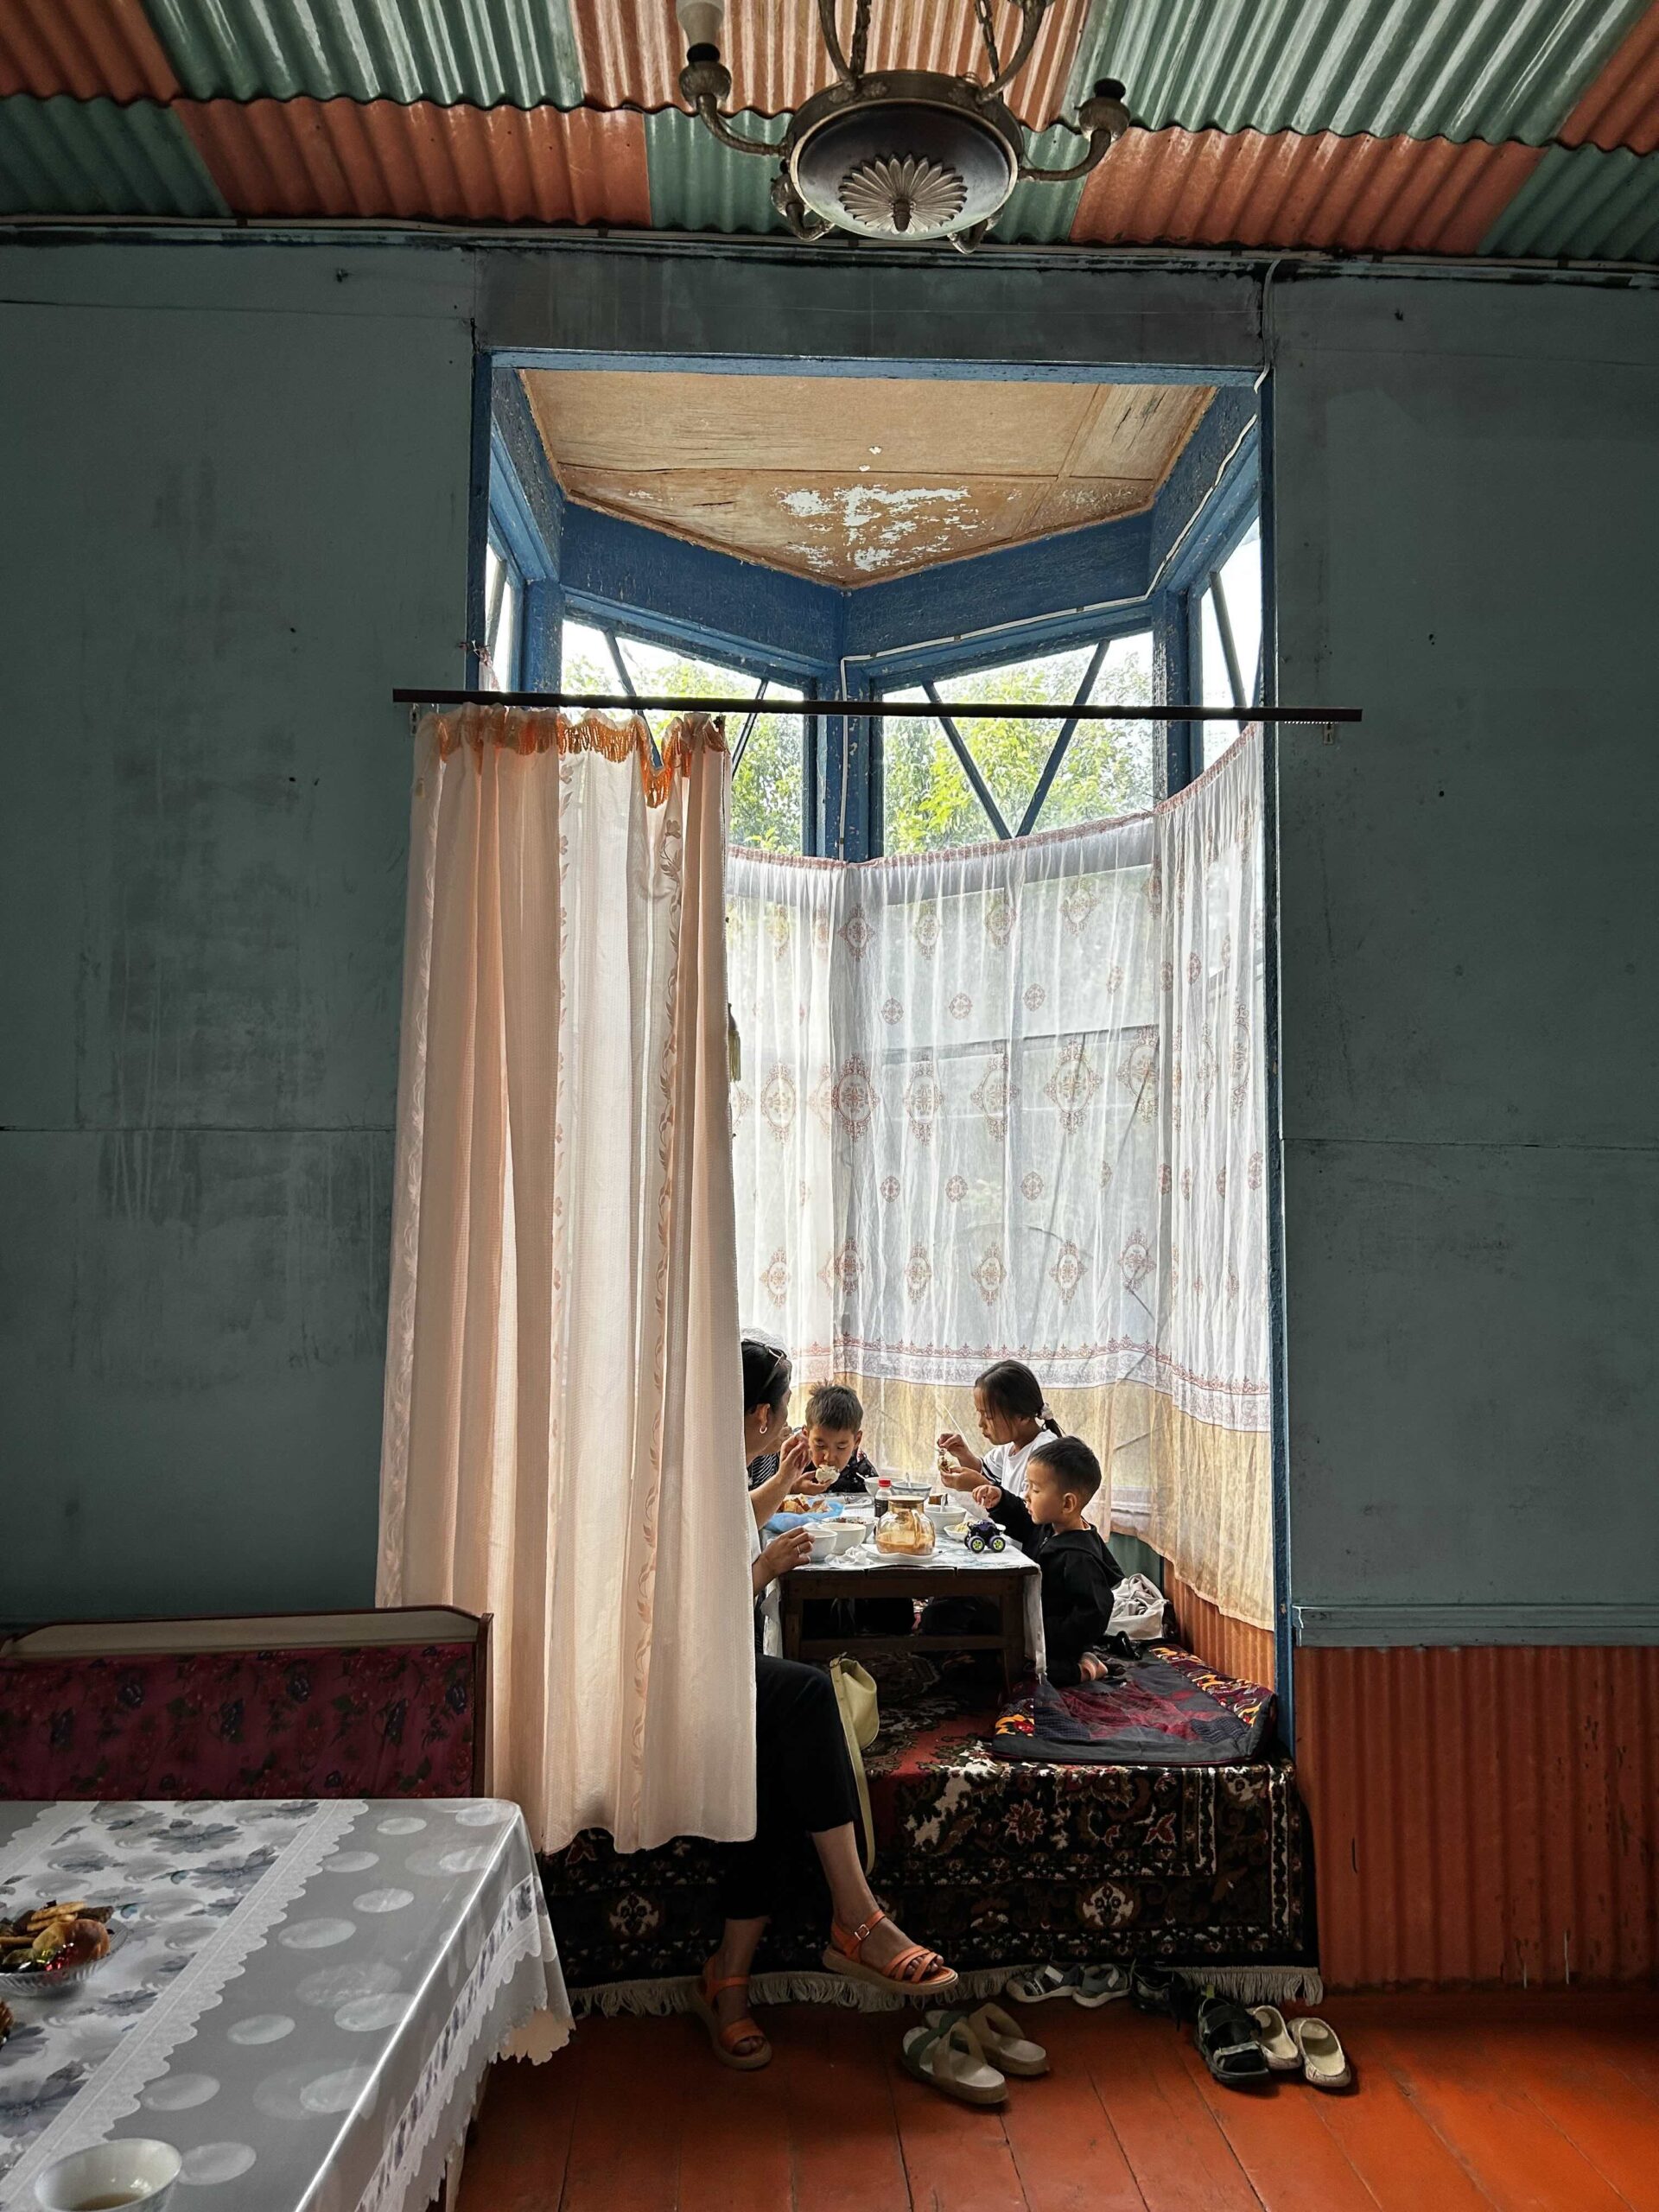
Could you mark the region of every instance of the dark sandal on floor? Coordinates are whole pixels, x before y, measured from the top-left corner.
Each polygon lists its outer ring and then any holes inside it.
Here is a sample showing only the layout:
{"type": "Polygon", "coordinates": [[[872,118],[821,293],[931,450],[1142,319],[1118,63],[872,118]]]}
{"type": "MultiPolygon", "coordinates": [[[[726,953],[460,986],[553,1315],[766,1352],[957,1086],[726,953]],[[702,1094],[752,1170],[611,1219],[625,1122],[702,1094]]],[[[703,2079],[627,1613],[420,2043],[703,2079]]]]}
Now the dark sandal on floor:
{"type": "Polygon", "coordinates": [[[889,1916],[879,1910],[856,1929],[849,1930],[832,1920],[831,1942],[823,1955],[827,1970],[896,1994],[925,2001],[950,1996],[958,1987],[959,1977],[937,1954],[918,1944],[910,1944],[883,1968],[865,1963],[861,1955],[867,1937],[889,1916]]]}
{"type": "Polygon", "coordinates": [[[1193,1993],[1189,1985],[1172,1968],[1156,1961],[1137,1959],[1132,1962],[1128,1975],[1128,1994],[1133,2006],[1144,2012],[1177,2021],[1192,2017],[1195,2007],[1193,1993]]]}
{"type": "Polygon", "coordinates": [[[1232,1999],[1211,1997],[1201,2004],[1194,2030],[1195,2044],[1212,2077],[1225,2086],[1243,2088],[1261,2085],[1270,2078],[1269,2063],[1261,2046],[1255,2021],[1247,2009],[1232,1999]]]}
{"type": "Polygon", "coordinates": [[[704,1968],[691,1997],[692,2008],[707,2030],[714,2053],[721,2063],[734,2070],[756,2071],[771,2063],[772,2047],[755,2021],[747,2014],[730,2024],[721,2023],[717,2009],[717,1998],[728,1989],[747,1986],[747,1975],[711,1980],[712,1960],[704,1968]],[[745,2052],[736,2047],[746,2042],[757,2046],[745,2052]]]}

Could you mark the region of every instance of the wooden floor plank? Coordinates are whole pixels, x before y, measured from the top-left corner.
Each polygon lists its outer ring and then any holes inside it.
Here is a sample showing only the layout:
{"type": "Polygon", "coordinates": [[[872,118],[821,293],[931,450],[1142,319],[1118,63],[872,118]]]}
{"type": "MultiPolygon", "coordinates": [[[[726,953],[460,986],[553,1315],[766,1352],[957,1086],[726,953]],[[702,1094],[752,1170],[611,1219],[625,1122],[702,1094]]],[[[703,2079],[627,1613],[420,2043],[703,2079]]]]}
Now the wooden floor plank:
{"type": "Polygon", "coordinates": [[[624,2017],[589,2021],[581,2025],[576,2038],[581,2069],[561,2212],[677,2212],[681,2136],[695,2024],[687,2018],[662,2019],[624,2017]]]}
{"type": "Polygon", "coordinates": [[[1595,2040],[1560,2020],[1533,2026],[1497,2023],[1478,2028],[1480,2046],[1497,2065],[1524,2082],[1527,2095],[1636,2212],[1659,2212],[1659,2106],[1640,2092],[1633,2095],[1630,2077],[1601,2054],[1595,2040]]]}
{"type": "Polygon", "coordinates": [[[733,2206],[787,2208],[793,2202],[789,2108],[791,2074],[780,2055],[767,2068],[748,2074],[726,2067],[715,2057],[702,2024],[689,2018],[676,2024],[683,2029],[683,2049],[675,2055],[683,2079],[679,2153],[677,2212],[729,2212],[733,2206]]]}
{"type": "Polygon", "coordinates": [[[1492,2201],[1421,2111],[1408,2100],[1399,2082],[1379,2060],[1363,2054],[1363,2036],[1355,2037],[1358,2083],[1351,2094],[1328,2094],[1301,2086],[1319,2120],[1335,2139],[1383,2212],[1492,2212],[1492,2201]]]}
{"type": "Polygon", "coordinates": [[[1012,2081],[1003,2123],[1020,2181],[1033,2212],[1146,2212],[1146,2203],[1091,2079],[1084,2048],[1093,2016],[1062,2001],[1018,2013],[1027,2036],[1047,2048],[1052,2071],[1045,2077],[1012,2081]]]}
{"type": "Polygon", "coordinates": [[[880,2037],[892,2031],[891,2024],[839,2008],[795,2006],[767,2015],[779,2054],[773,2070],[782,2072],[786,2094],[794,2205],[807,2212],[909,2212],[910,2196],[880,2037]]]}
{"type": "Polygon", "coordinates": [[[1629,2212],[1629,2208],[1579,2150],[1527,2095],[1524,2084],[1471,2048],[1468,2024],[1450,2016],[1437,2031],[1405,2033],[1382,2025],[1370,2031],[1368,2041],[1413,2103],[1471,2170],[1498,2212],[1629,2212]]]}
{"type": "Polygon", "coordinates": [[[919,2014],[868,2016],[884,2059],[913,2212],[1043,2212],[1030,2204],[1022,2189],[999,2110],[971,2108],[914,2080],[904,2070],[901,2056],[903,2031],[918,2024],[919,2014]]]}
{"type": "Polygon", "coordinates": [[[494,2067],[475,2136],[464,2161],[460,2212],[559,2212],[575,2112],[578,2062],[575,2052],[566,2050],[543,2066],[510,2061],[494,2067]]]}
{"type": "Polygon", "coordinates": [[[1206,2105],[1262,2204],[1275,2212],[1281,2207],[1317,2204],[1321,2212],[1376,2212],[1376,2200],[1314,2107],[1321,2094],[1298,2079],[1281,2079],[1249,2090],[1230,2088],[1216,2082],[1192,2044],[1184,2037],[1179,2051],[1196,2094],[1206,2105]]]}
{"type": "Polygon", "coordinates": [[[1261,2200],[1185,2071],[1174,2025],[1116,2004],[1088,2016],[1088,2031],[1079,2040],[1079,2050],[1148,2212],[1260,2212],[1261,2200]]]}

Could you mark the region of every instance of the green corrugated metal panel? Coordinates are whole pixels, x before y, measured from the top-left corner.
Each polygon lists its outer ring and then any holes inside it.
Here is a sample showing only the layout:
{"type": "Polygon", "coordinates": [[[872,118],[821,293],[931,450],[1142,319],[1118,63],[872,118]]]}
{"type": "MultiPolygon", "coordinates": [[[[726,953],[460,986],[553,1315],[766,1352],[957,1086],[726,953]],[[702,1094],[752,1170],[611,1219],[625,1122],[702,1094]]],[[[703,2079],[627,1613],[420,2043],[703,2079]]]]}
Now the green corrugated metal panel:
{"type": "Polygon", "coordinates": [[[44,99],[21,94],[0,99],[0,213],[226,216],[229,212],[182,127],[166,107],[144,99],[123,106],[104,98],[82,101],[62,94],[44,99]]]}
{"type": "MultiPolygon", "coordinates": [[[[787,228],[771,203],[770,191],[777,164],[757,156],[739,154],[721,146],[702,124],[683,111],[669,110],[645,117],[652,228],[755,234],[787,228]]],[[[789,117],[764,118],[749,111],[730,118],[731,126],[740,133],[779,143],[787,126],[789,117]]]]}
{"type": "Polygon", "coordinates": [[[1095,0],[1071,89],[1071,105],[1103,74],[1123,80],[1132,116],[1147,128],[1257,130],[1547,143],[1644,7],[1647,0],[1095,0]]]}
{"type": "Polygon", "coordinates": [[[1659,154],[1639,156],[1624,149],[1605,150],[1589,146],[1575,149],[1550,148],[1483,243],[1482,251],[1512,256],[1659,263],[1659,154]]]}
{"type": "MultiPolygon", "coordinates": [[[[1069,238],[1085,181],[1081,178],[1073,182],[1059,184],[1033,181],[1018,184],[993,226],[993,237],[1003,242],[1062,243],[1069,238]]],[[[1082,157],[1087,148],[1086,139],[1060,124],[1043,132],[1027,134],[1027,158],[1039,166],[1065,168],[1082,157]]]]}
{"type": "Polygon", "coordinates": [[[578,106],[584,94],[567,0],[143,0],[148,14],[184,87],[196,98],[348,98],[494,107],[498,105],[578,106]]]}

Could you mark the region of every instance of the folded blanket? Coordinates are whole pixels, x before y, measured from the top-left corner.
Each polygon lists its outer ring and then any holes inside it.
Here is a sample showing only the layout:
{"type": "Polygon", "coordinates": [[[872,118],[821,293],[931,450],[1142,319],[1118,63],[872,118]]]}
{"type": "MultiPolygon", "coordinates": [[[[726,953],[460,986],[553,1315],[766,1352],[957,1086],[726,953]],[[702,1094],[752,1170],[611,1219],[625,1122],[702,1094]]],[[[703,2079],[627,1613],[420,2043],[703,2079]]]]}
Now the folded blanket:
{"type": "Polygon", "coordinates": [[[1259,1758],[1272,1731],[1276,1700],[1269,1690],[1217,1674],[1191,1653],[1160,1643],[1131,1657],[1110,1660],[1105,1678],[1062,1691],[1043,1678],[1027,1682],[1001,1712],[990,1748],[996,1758],[1014,1762],[1167,1766],[1232,1764],[1259,1758]]]}

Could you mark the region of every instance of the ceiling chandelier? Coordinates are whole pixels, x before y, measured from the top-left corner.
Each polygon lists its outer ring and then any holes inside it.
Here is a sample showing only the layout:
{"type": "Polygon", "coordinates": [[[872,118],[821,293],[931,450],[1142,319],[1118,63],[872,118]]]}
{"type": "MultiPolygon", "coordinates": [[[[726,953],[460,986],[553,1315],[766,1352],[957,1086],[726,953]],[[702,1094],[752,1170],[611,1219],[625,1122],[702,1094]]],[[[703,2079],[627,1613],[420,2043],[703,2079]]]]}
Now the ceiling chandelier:
{"type": "Polygon", "coordinates": [[[750,137],[733,129],[722,109],[733,93],[733,76],[720,57],[724,0],[678,0],[677,15],[689,47],[679,85],[692,111],[721,143],[736,151],[779,160],[772,200],[797,238],[813,242],[835,231],[890,241],[948,242],[963,252],[976,245],[1020,181],[1065,183],[1094,168],[1130,125],[1121,83],[1102,79],[1079,108],[1076,130],[1089,143],[1079,161],[1067,168],[1042,168],[1027,159],[1025,130],[999,96],[1027,61],[1052,0],[1010,0],[1022,18],[1017,43],[1005,60],[999,54],[989,0],[972,0],[989,73],[986,79],[918,70],[868,71],[866,63],[872,0],[855,0],[852,39],[843,48],[836,22],[836,0],[817,0],[821,33],[837,82],[808,99],[794,114],[780,144],[750,137]]]}

